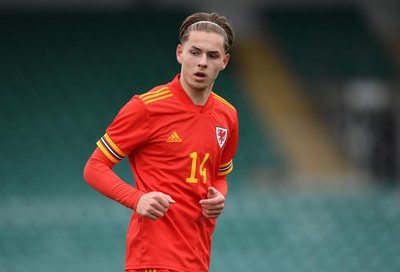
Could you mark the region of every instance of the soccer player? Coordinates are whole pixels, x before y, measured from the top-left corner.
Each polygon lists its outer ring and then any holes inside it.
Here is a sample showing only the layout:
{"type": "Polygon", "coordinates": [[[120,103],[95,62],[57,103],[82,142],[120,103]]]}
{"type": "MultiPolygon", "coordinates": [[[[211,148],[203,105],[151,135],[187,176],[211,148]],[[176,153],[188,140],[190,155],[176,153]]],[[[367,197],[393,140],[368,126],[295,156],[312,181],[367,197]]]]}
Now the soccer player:
{"type": "Polygon", "coordinates": [[[158,86],[143,94],[134,96],[119,112],[104,134],[97,143],[97,147],[86,164],[84,171],[85,180],[100,193],[134,210],[127,233],[125,270],[129,272],[162,271],[204,272],[209,270],[212,235],[216,222],[224,207],[228,186],[225,176],[232,171],[233,165],[232,160],[235,154],[238,141],[238,121],[236,108],[212,91],[213,84],[220,72],[227,66],[230,56],[228,52],[234,40],[234,34],[226,18],[215,13],[195,13],[184,20],[180,28],[180,42],[176,50],[176,57],[182,69],[171,82],[158,86]],[[134,175],[136,188],[120,179],[113,170],[113,166],[127,156],[134,175]]]}

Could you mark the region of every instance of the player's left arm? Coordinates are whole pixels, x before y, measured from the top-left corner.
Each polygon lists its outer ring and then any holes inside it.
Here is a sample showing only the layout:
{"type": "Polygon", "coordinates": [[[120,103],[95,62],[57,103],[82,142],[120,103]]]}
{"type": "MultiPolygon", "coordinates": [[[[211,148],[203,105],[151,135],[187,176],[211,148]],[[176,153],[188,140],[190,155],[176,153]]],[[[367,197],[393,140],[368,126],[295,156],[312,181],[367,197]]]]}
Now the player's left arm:
{"type": "Polygon", "coordinates": [[[222,212],[225,206],[226,198],[226,194],[228,186],[225,178],[223,179],[217,179],[213,187],[209,187],[208,190],[207,198],[202,200],[201,199],[199,203],[202,207],[202,211],[203,215],[207,218],[218,218],[219,216],[222,212]]]}
{"type": "Polygon", "coordinates": [[[228,141],[223,153],[222,158],[222,163],[219,168],[219,173],[217,179],[213,183],[212,187],[209,187],[208,190],[207,198],[202,200],[198,203],[202,206],[203,214],[206,218],[218,218],[222,212],[225,206],[227,192],[228,190],[228,184],[226,179],[226,175],[230,173],[233,169],[233,158],[236,152],[237,147],[238,143],[238,129],[237,114],[235,122],[228,141]]]}

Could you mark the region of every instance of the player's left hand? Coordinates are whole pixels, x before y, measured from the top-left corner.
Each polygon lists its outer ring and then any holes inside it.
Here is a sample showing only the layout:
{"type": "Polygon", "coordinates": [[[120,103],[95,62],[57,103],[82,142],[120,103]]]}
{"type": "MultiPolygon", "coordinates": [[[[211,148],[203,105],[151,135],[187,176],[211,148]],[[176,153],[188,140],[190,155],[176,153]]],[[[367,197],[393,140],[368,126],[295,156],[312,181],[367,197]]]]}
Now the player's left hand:
{"type": "Polygon", "coordinates": [[[225,204],[225,199],[224,195],[213,187],[209,187],[208,190],[207,199],[200,200],[199,204],[202,206],[203,211],[203,215],[207,218],[218,218],[224,208],[225,204]]]}

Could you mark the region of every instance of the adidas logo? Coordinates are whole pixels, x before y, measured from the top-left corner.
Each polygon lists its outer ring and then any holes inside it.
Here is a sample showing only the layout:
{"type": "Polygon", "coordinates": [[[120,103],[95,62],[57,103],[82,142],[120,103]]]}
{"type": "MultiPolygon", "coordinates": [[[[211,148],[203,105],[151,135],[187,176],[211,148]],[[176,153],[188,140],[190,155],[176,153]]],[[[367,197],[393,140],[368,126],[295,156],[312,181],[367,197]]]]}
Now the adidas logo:
{"type": "Polygon", "coordinates": [[[182,142],[182,140],[177,133],[177,132],[174,131],[169,137],[168,136],[167,142],[182,142]]]}

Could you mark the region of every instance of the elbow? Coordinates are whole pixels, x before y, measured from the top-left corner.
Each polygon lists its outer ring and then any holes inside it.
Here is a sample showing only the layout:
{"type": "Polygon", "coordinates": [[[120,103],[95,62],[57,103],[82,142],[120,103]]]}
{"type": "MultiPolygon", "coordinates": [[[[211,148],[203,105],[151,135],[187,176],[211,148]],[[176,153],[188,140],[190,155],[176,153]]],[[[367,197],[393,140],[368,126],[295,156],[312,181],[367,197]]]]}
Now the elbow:
{"type": "Polygon", "coordinates": [[[90,162],[90,158],[85,165],[83,171],[83,177],[86,182],[89,183],[90,177],[91,167],[89,166],[90,162]]]}
{"type": "Polygon", "coordinates": [[[84,167],[83,172],[83,177],[86,182],[87,183],[91,186],[93,187],[96,177],[96,172],[97,174],[95,160],[92,158],[90,158],[84,167]]]}

